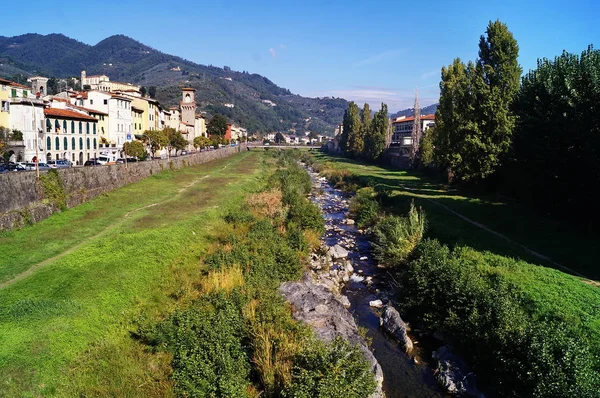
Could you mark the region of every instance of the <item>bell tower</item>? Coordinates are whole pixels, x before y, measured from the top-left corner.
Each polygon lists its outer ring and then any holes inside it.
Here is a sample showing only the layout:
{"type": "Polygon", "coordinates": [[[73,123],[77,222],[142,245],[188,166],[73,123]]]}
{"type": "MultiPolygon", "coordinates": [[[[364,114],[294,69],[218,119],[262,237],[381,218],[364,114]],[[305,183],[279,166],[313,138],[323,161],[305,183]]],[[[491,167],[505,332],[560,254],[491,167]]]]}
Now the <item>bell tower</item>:
{"type": "Polygon", "coordinates": [[[182,122],[192,125],[194,125],[195,121],[195,116],[197,105],[195,101],[195,93],[196,89],[192,88],[182,88],[182,100],[180,104],[181,110],[181,118],[182,122]]]}

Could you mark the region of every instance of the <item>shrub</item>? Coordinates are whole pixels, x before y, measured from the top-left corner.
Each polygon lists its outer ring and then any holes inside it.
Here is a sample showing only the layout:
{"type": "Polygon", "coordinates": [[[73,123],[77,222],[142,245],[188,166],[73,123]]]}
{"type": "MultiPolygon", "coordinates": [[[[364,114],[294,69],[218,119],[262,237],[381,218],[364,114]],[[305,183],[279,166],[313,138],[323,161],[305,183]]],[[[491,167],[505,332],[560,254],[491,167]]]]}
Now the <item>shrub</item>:
{"type": "Polygon", "coordinates": [[[40,176],[40,181],[42,186],[44,198],[51,204],[58,209],[65,210],[67,206],[67,195],[63,183],[57,170],[56,169],[52,169],[40,176]]]}
{"type": "Polygon", "coordinates": [[[535,397],[596,397],[600,387],[598,355],[594,353],[586,334],[570,325],[559,320],[559,314],[547,310],[547,316],[539,318],[534,304],[520,286],[509,280],[497,268],[489,266],[481,254],[467,248],[457,248],[452,250],[436,241],[426,240],[419,245],[400,279],[401,302],[405,312],[418,318],[426,329],[445,333],[473,367],[481,386],[486,386],[489,396],[512,397],[528,396],[535,397]]]}
{"type": "Polygon", "coordinates": [[[397,266],[403,263],[413,251],[422,239],[425,231],[426,222],[424,213],[420,208],[418,211],[412,202],[408,215],[405,217],[389,216],[384,218],[376,226],[374,230],[375,240],[373,243],[375,258],[382,264],[389,266],[397,266]]]}
{"type": "Polygon", "coordinates": [[[366,188],[362,188],[357,191],[355,196],[350,200],[349,207],[350,213],[354,218],[358,228],[365,228],[374,225],[377,221],[380,208],[379,204],[375,198],[375,193],[373,188],[368,187],[366,188]]]}
{"type": "Polygon", "coordinates": [[[173,356],[173,376],[176,392],[181,396],[244,397],[249,386],[249,378],[250,368],[246,348],[243,343],[244,335],[244,323],[238,305],[224,294],[205,295],[206,302],[183,311],[177,311],[144,337],[155,346],[164,346],[173,356]]]}
{"type": "Polygon", "coordinates": [[[282,395],[286,397],[305,398],[334,398],[341,397],[350,398],[367,397],[376,391],[376,383],[367,363],[358,349],[351,346],[341,338],[337,338],[329,345],[314,341],[298,354],[294,362],[294,367],[292,373],[292,383],[282,395]]]}

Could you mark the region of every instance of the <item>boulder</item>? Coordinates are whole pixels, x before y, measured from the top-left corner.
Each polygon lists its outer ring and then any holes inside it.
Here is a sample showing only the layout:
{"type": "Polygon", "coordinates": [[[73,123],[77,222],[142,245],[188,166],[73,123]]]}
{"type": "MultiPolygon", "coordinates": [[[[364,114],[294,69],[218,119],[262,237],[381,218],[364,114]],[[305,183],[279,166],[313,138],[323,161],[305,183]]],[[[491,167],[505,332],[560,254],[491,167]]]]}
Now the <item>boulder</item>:
{"type": "Polygon", "coordinates": [[[484,398],[483,394],[477,390],[475,376],[468,368],[464,360],[453,353],[449,346],[442,346],[439,350],[432,353],[432,357],[437,360],[438,364],[436,372],[436,378],[438,382],[448,393],[463,397],[471,397],[484,398]]]}
{"type": "Polygon", "coordinates": [[[384,396],[382,389],[383,381],[383,373],[377,360],[369,349],[366,341],[360,334],[356,323],[351,313],[345,308],[344,304],[329,289],[315,283],[309,274],[305,274],[303,280],[283,283],[279,289],[281,293],[292,306],[294,318],[302,321],[312,326],[317,337],[325,341],[331,341],[337,337],[341,337],[358,347],[365,358],[368,362],[377,382],[377,392],[370,398],[380,398],[384,396]]]}
{"type": "Polygon", "coordinates": [[[346,224],[349,225],[354,225],[355,223],[356,222],[352,219],[346,219],[346,224]]]}
{"type": "Polygon", "coordinates": [[[383,303],[382,300],[378,299],[377,300],[373,300],[369,302],[370,307],[378,308],[382,308],[383,307],[383,303]]]}
{"type": "Polygon", "coordinates": [[[333,260],[343,259],[347,257],[348,255],[348,251],[338,244],[334,245],[336,246],[331,246],[328,251],[328,252],[330,256],[333,260]]]}
{"type": "Polygon", "coordinates": [[[380,326],[389,334],[399,342],[407,353],[413,350],[413,344],[410,338],[407,334],[407,325],[401,318],[397,310],[390,305],[387,305],[380,319],[380,326]]]}

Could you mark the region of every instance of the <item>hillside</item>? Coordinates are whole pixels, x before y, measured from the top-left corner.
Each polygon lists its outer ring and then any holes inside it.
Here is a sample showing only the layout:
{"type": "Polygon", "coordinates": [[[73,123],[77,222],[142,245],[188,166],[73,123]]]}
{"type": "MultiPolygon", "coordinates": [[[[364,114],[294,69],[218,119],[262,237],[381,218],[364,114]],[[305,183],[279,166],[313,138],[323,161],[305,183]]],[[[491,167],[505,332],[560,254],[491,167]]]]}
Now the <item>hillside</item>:
{"type": "MultiPolygon", "coordinates": [[[[397,112],[390,115],[390,119],[391,117],[393,119],[402,116],[410,117],[408,116],[414,116],[414,108],[409,108],[397,112]]],[[[432,114],[436,112],[438,105],[437,103],[421,108],[421,115],[432,114]]]]}
{"type": "Polygon", "coordinates": [[[179,87],[183,85],[196,88],[199,111],[205,111],[209,114],[222,113],[232,120],[243,125],[253,132],[284,131],[292,128],[332,134],[334,125],[340,122],[347,104],[346,100],[339,98],[308,98],[293,94],[287,89],[280,87],[261,75],[234,71],[226,66],[222,68],[197,64],[179,57],[163,53],[123,35],[112,36],[92,46],[80,42],[60,34],[40,35],[36,33],[12,37],[0,37],[0,76],[9,78],[18,74],[29,76],[35,74],[59,78],[78,77],[83,69],[89,74],[107,74],[112,80],[130,82],[143,86],[157,86],[157,99],[165,106],[177,105],[180,95],[179,87]],[[224,105],[234,104],[233,108],[224,105]]]}

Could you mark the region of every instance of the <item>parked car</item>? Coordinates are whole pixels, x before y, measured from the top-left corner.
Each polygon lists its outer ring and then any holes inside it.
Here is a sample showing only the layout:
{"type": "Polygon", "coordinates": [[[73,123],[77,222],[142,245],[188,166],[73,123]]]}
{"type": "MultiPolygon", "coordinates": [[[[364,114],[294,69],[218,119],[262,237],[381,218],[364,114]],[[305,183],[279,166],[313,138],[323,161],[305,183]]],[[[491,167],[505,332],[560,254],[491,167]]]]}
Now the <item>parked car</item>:
{"type": "Polygon", "coordinates": [[[125,159],[123,158],[119,158],[116,160],[116,164],[123,164],[125,163],[125,159]]]}
{"type": "Polygon", "coordinates": [[[23,165],[16,163],[6,163],[4,166],[7,171],[27,171],[27,170],[23,165]]]}
{"type": "Polygon", "coordinates": [[[136,158],[127,158],[127,162],[131,163],[136,162],[138,162],[138,159],[136,158]]]}
{"type": "Polygon", "coordinates": [[[96,159],[89,159],[91,160],[87,160],[84,164],[84,166],[99,166],[103,165],[96,159]]]}
{"type": "MultiPolygon", "coordinates": [[[[26,169],[31,171],[36,170],[36,164],[34,163],[29,162],[27,163],[21,163],[26,169]]],[[[46,171],[50,169],[50,167],[45,163],[39,163],[39,170],[42,171],[46,171]]]]}
{"type": "Polygon", "coordinates": [[[47,165],[51,168],[67,168],[72,167],[72,163],[68,160],[64,159],[61,159],[57,160],[49,160],[47,161],[47,165]]]}

